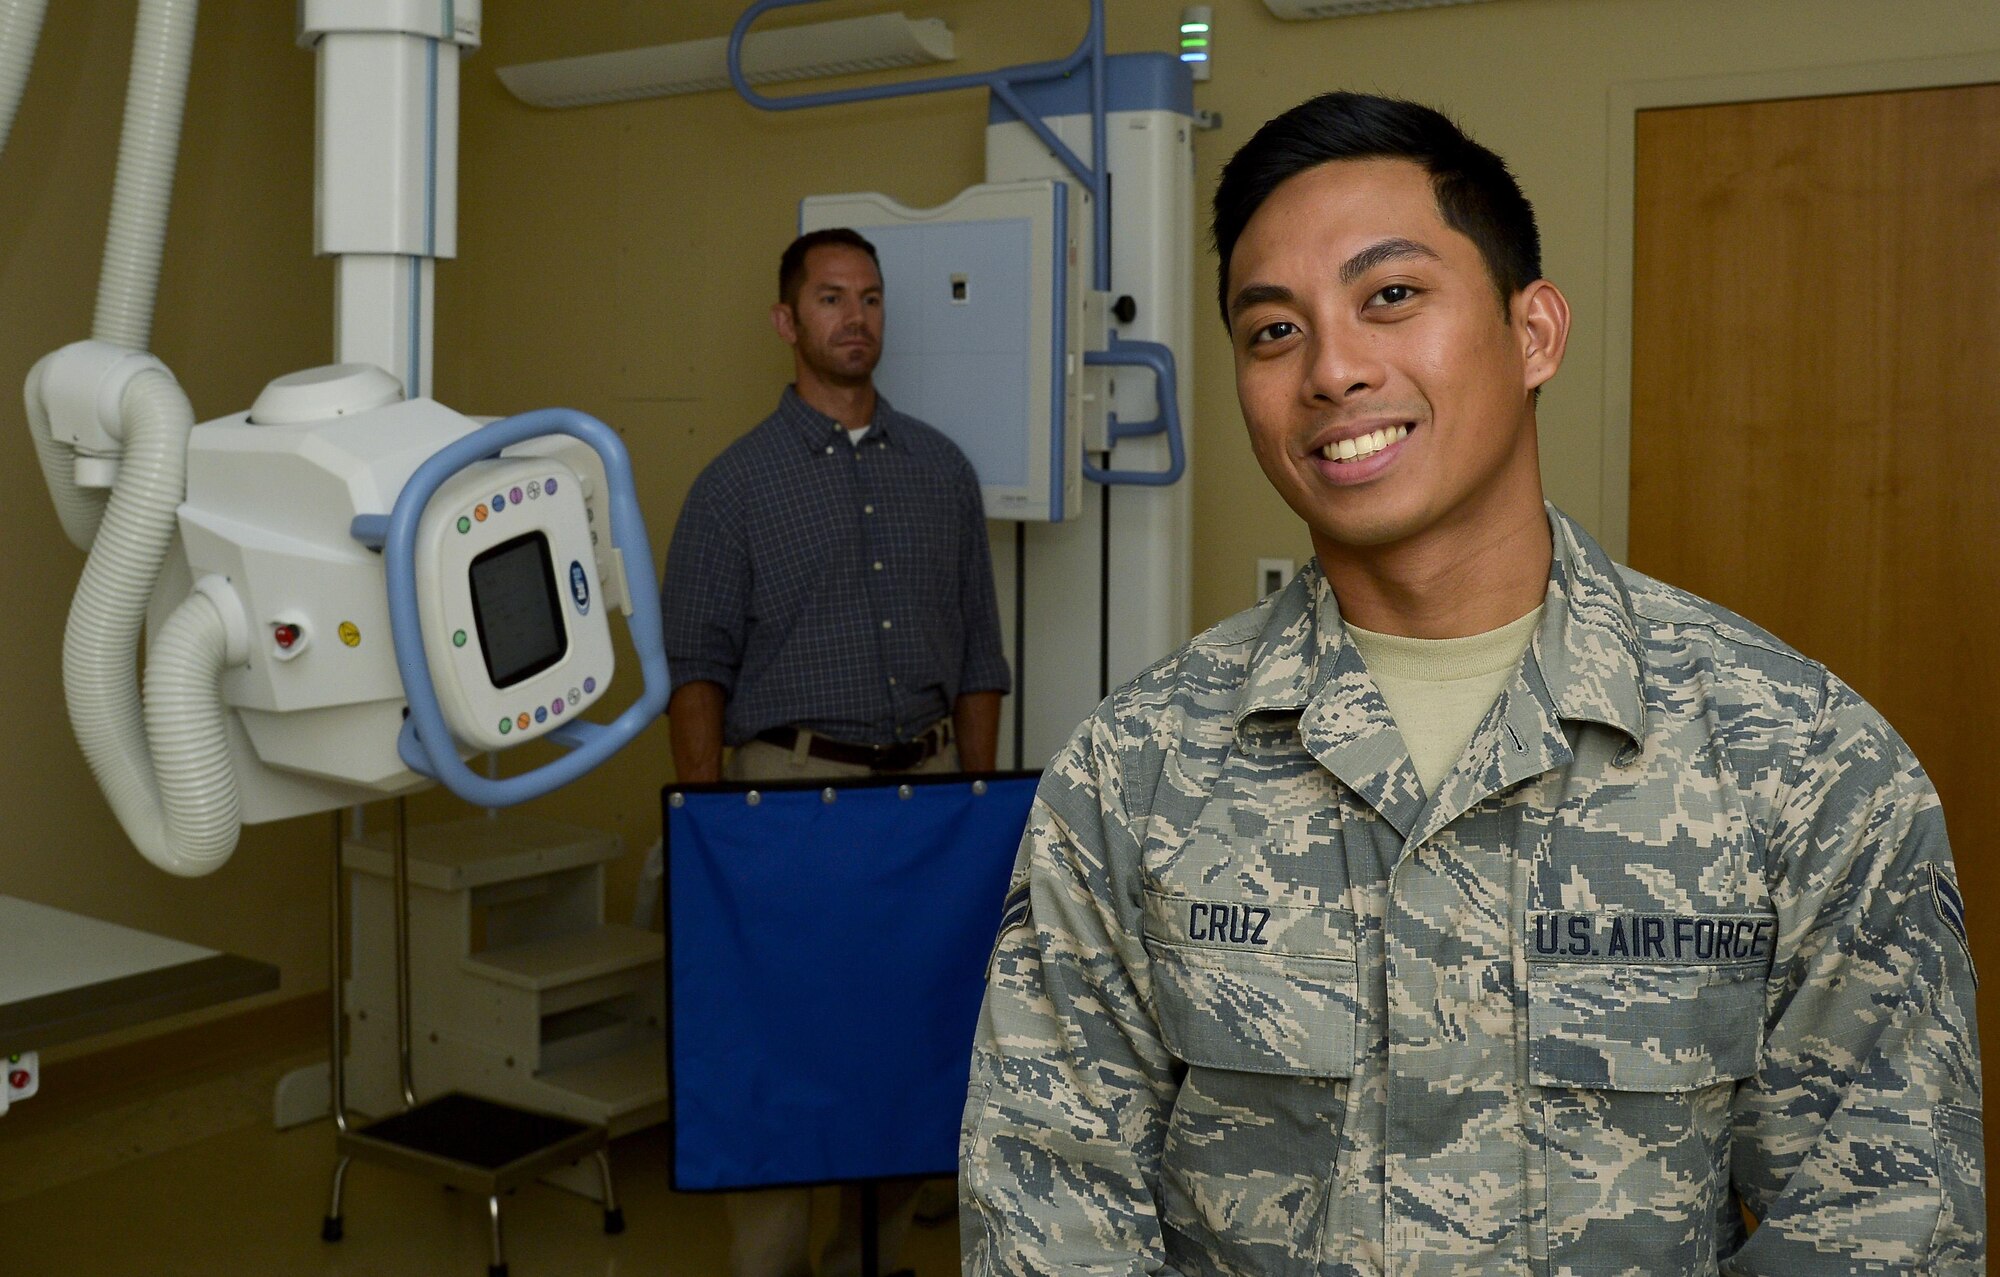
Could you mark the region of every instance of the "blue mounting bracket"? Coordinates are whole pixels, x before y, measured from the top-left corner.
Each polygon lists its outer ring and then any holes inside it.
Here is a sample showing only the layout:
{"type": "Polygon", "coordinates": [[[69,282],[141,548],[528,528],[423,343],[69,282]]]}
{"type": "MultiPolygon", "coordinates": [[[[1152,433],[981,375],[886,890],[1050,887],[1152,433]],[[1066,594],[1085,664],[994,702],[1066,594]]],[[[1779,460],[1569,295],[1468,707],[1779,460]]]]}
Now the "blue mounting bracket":
{"type": "Polygon", "coordinates": [[[390,515],[356,517],[352,531],[357,540],[382,547],[389,599],[392,640],[410,711],[397,742],[400,758],[414,771],[437,780],[466,801],[485,807],[509,806],[546,794],[594,769],[662,714],[670,692],[657,588],[626,589],[633,607],[625,621],[642,669],[644,689],[640,697],[607,726],[582,719],[567,723],[544,737],[573,751],[520,775],[497,780],[480,776],[465,765],[442,714],[422,636],[416,582],[415,539],[425,506],[444,482],[470,464],[498,456],[505,447],[552,433],[575,437],[596,450],[606,467],[611,535],[628,568],[645,564],[650,579],[651,550],[626,450],[614,431],[596,419],[575,410],[555,408],[521,414],[487,425],[449,444],[426,460],[405,484],[390,515]]]}
{"type": "MultiPolygon", "coordinates": [[[[773,10],[825,2],[821,0],[754,0],[732,27],[727,48],[728,74],[738,94],[751,105],[769,111],[794,110],[983,87],[1030,130],[1092,192],[1093,288],[1101,293],[1110,291],[1110,219],[1107,146],[1104,0],[1090,0],[1090,21],[1082,43],[1065,58],[977,73],[921,79],[892,84],[773,97],[756,92],[743,76],[742,45],[756,19],[773,10]],[[1066,78],[1087,64],[1089,68],[1092,162],[1087,164],[1021,99],[1017,86],[1066,78]]],[[[1176,402],[1178,391],[1171,348],[1159,343],[1118,339],[1114,334],[1110,350],[1088,353],[1086,363],[1103,366],[1144,365],[1156,371],[1161,415],[1150,422],[1129,426],[1110,420],[1110,440],[1166,432],[1172,459],[1168,468],[1157,472],[1110,470],[1084,462],[1083,475],[1099,484],[1170,485],[1185,471],[1185,450],[1176,402]]]]}
{"type": "Polygon", "coordinates": [[[1063,60],[1018,65],[987,72],[921,79],[892,84],[774,97],[760,94],[750,86],[741,68],[742,46],[751,26],[766,12],[825,1],[821,0],[755,0],[735,22],[728,40],[727,69],[737,93],[751,105],[767,111],[793,110],[984,87],[1039,138],[1093,195],[1094,289],[1108,292],[1110,279],[1108,183],[1105,170],[1106,136],[1104,17],[1103,0],[1090,0],[1090,23],[1082,43],[1063,60]],[[1017,85],[1065,78],[1088,63],[1090,78],[1092,164],[1083,162],[1017,94],[1017,85]]]}

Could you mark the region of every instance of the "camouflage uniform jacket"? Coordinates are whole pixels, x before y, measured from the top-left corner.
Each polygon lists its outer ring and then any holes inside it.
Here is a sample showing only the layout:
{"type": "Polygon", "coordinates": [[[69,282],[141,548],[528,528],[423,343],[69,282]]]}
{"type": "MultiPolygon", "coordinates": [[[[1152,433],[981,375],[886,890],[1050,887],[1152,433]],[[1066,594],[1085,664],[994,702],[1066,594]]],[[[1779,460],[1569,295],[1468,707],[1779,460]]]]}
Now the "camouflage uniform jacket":
{"type": "Polygon", "coordinates": [[[961,1151],[966,1274],[1686,1274],[1983,1273],[1983,1163],[1973,975],[1941,812],[1927,775],[1882,718],[1828,671],[1726,611],[1615,565],[1579,527],[1551,509],[1555,548],[1544,617],[1519,669],[1436,794],[1426,796],[1319,571],[1196,639],[1108,699],[1047,770],[1024,840],[977,1036],[961,1151]],[[1747,1238],[1739,1202],[1763,1222],[1747,1238]]]}

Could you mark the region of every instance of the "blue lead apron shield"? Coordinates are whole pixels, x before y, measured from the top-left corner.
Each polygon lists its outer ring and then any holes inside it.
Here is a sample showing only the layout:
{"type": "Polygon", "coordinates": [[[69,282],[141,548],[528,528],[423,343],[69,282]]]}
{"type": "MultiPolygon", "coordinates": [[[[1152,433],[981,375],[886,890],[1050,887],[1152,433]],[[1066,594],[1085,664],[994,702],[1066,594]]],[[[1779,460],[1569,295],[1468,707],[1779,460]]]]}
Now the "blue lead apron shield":
{"type": "Polygon", "coordinates": [[[1010,774],[978,782],[955,778],[852,782],[825,787],[725,785],[667,790],[666,829],[672,1185],[679,1190],[716,1190],[956,1174],[958,1131],[985,971],[1038,777],[1010,774]]]}

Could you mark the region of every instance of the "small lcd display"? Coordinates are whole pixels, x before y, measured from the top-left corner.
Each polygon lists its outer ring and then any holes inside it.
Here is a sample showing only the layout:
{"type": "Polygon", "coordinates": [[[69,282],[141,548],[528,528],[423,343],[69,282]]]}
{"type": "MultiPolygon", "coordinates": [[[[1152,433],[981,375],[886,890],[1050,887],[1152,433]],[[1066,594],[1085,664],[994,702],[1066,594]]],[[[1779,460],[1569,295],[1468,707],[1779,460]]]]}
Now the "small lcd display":
{"type": "Polygon", "coordinates": [[[544,533],[535,530],[478,554],[469,567],[469,582],[476,627],[489,676],[495,688],[511,687],[557,664],[567,651],[567,634],[560,615],[561,600],[548,543],[544,533]]]}

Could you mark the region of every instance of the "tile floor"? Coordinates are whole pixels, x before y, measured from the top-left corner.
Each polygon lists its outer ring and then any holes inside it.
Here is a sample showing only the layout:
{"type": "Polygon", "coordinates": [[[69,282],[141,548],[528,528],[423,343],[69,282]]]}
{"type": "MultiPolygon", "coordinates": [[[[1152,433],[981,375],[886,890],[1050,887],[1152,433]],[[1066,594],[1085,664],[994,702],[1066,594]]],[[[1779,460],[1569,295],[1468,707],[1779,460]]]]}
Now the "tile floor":
{"type": "MultiPolygon", "coordinates": [[[[488,1257],[484,1202],[381,1168],[356,1163],[348,1175],[344,1241],[330,1245],[318,1238],[333,1161],[329,1121],[278,1132],[270,1124],[272,1084],[303,1058],[292,1058],[194,1079],[83,1109],[33,1114],[40,1096],[0,1119],[0,1274],[185,1277],[243,1274],[366,1274],[370,1277],[484,1277],[488,1257]]],[[[622,1236],[606,1237],[596,1203],[540,1183],[518,1191],[503,1209],[511,1277],[602,1274],[606,1277],[724,1277],[727,1236],[719,1198],[676,1193],[666,1186],[664,1130],[654,1127],[613,1144],[613,1172],[629,1226],[622,1236]]],[[[958,1270],[956,1227],[915,1228],[902,1261],[923,1277],[946,1277],[958,1270]]],[[[834,1193],[823,1190],[814,1206],[820,1232],[831,1231],[834,1193]]]]}

